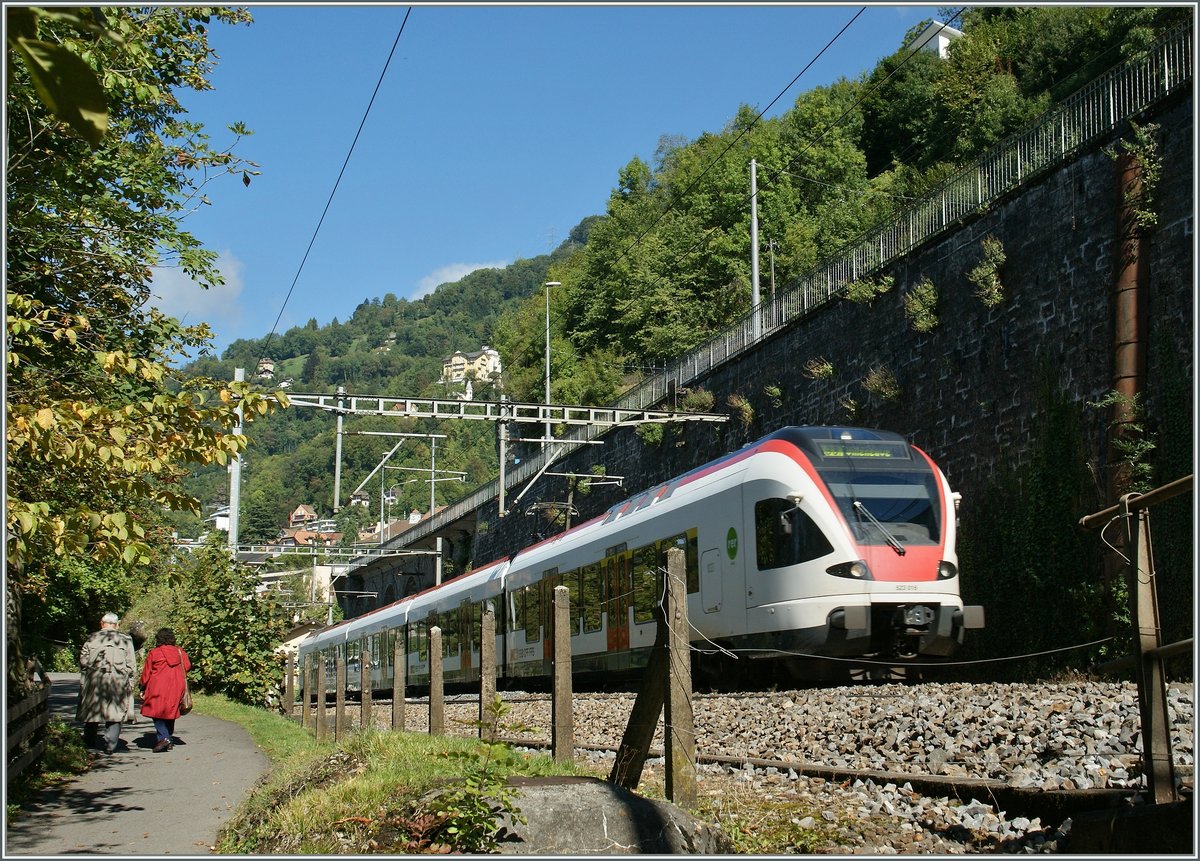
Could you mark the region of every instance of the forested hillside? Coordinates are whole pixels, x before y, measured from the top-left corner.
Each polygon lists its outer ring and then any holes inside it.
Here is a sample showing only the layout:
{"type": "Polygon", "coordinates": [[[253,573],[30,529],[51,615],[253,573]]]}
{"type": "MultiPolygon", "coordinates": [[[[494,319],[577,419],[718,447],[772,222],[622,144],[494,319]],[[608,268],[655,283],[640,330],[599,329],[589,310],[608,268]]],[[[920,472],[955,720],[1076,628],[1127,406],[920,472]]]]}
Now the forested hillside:
{"type": "MultiPolygon", "coordinates": [[[[751,293],[749,161],[756,160],[763,296],[781,288],[875,223],[887,219],[960,167],[1102,72],[1113,67],[1192,14],[1190,7],[1064,7],[947,9],[942,20],[964,32],[945,57],[907,47],[925,26],[914,27],[901,47],[861,77],[802,92],[787,112],[766,120],[748,105],[733,106],[727,127],[690,140],[663,136],[651,164],[636,157],[615,169],[616,181],[602,214],[584,221],[553,254],[470,275],[419,300],[366,297],[349,321],[302,326],[263,339],[236,342],[219,358],[200,359],[190,370],[217,378],[231,378],[234,366],[252,370],[263,355],[276,361],[276,380],[291,378],[296,391],[332,392],[339,384],[354,393],[452,397],[456,392],[437,383],[444,356],[490,344],[503,356],[505,393],[517,400],[542,400],[546,279],[562,282],[551,290],[552,399],[557,403],[606,404],[650,369],[694,347],[750,310],[751,293]]],[[[315,410],[291,409],[251,427],[242,503],[242,539],[266,539],[296,505],[307,501],[325,514],[332,508],[334,419],[315,410]]],[[[496,474],[495,429],[487,422],[457,422],[435,427],[414,421],[355,419],[352,429],[447,433],[451,438],[437,443],[437,469],[466,471],[466,482],[436,482],[436,504],[450,502],[496,474]]],[[[394,443],[383,437],[346,437],[342,468],[342,502],[394,443]]],[[[429,486],[415,473],[388,473],[387,485],[406,481],[397,510],[429,509],[429,486]]],[[[189,489],[211,504],[224,499],[225,471],[211,467],[194,475],[189,489]]],[[[388,463],[426,471],[432,465],[428,441],[410,441],[388,463]]],[[[481,383],[474,397],[491,398],[497,393],[481,383]]]]}

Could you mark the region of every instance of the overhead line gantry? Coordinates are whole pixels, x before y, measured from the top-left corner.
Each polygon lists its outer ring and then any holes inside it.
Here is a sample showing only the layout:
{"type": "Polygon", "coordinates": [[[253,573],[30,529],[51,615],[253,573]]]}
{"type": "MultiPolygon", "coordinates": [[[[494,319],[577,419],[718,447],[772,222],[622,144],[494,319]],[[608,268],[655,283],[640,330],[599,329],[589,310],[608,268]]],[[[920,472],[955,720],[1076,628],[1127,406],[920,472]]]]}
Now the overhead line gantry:
{"type": "MultiPolygon", "coordinates": [[[[716,413],[700,413],[517,402],[507,400],[489,401],[361,395],[350,395],[341,386],[335,394],[287,393],[291,405],[325,410],[338,415],[337,457],[335,475],[335,498],[339,496],[340,482],[341,421],[346,415],[364,415],[409,418],[474,420],[496,422],[499,430],[499,516],[506,516],[508,510],[505,505],[507,446],[509,442],[508,426],[512,423],[552,425],[557,424],[607,428],[682,421],[727,422],[729,415],[716,413]]],[[[546,444],[580,444],[584,440],[541,439],[523,440],[546,444]]],[[[543,474],[555,458],[547,452],[544,466],[528,482],[525,491],[543,474]]]]}

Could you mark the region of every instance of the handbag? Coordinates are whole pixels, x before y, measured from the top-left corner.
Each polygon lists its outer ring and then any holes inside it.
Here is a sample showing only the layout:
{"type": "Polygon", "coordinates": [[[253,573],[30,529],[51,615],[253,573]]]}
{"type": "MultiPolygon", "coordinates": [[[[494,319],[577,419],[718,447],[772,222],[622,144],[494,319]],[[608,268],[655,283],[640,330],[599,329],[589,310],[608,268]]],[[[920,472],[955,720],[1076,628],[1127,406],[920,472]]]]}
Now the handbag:
{"type": "MultiPolygon", "coordinates": [[[[179,711],[180,715],[186,715],[193,709],[193,703],[187,681],[186,672],[185,670],[183,675],[184,681],[184,690],[179,705],[179,711]]],[[[182,652],[180,649],[181,663],[182,668],[182,652]]]]}

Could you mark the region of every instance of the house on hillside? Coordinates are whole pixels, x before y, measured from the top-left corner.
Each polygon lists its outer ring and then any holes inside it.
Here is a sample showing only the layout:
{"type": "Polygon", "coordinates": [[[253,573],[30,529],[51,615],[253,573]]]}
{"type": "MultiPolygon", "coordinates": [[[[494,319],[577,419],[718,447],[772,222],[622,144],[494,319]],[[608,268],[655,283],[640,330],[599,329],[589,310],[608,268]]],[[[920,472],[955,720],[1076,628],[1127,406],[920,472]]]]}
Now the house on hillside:
{"type": "Polygon", "coordinates": [[[301,504],[293,511],[289,517],[289,527],[294,529],[318,519],[318,515],[311,505],[305,504],[301,504]]]}
{"type": "Polygon", "coordinates": [[[204,524],[209,530],[228,532],[230,523],[229,506],[222,506],[217,508],[209,515],[204,520],[204,524]]]}
{"type": "Polygon", "coordinates": [[[274,379],[275,369],[275,363],[273,359],[265,357],[259,360],[256,370],[255,375],[260,378],[269,380],[274,379]]]}
{"type": "Polygon", "coordinates": [[[350,505],[356,505],[369,508],[370,504],[370,496],[364,491],[359,491],[351,495],[350,500],[350,505]]]}
{"type": "Polygon", "coordinates": [[[499,353],[485,344],[479,351],[473,352],[458,351],[443,360],[443,371],[441,383],[460,383],[469,378],[480,381],[499,379],[502,369],[499,353]]]}
{"type": "Polygon", "coordinates": [[[944,59],[948,58],[948,48],[950,43],[960,38],[964,35],[961,31],[940,22],[934,20],[917,36],[910,46],[913,50],[923,50],[936,53],[939,58],[944,59]]]}

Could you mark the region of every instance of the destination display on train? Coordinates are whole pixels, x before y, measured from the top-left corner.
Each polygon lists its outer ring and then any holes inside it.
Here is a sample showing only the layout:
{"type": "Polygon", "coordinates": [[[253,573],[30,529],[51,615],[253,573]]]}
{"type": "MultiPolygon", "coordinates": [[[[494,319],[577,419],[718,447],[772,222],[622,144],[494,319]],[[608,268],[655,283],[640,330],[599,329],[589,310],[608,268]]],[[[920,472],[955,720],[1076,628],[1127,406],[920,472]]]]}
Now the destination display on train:
{"type": "Polygon", "coordinates": [[[849,443],[840,441],[817,442],[822,455],[826,457],[894,458],[901,456],[898,447],[893,445],[858,442],[849,443]]]}

